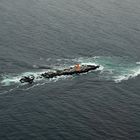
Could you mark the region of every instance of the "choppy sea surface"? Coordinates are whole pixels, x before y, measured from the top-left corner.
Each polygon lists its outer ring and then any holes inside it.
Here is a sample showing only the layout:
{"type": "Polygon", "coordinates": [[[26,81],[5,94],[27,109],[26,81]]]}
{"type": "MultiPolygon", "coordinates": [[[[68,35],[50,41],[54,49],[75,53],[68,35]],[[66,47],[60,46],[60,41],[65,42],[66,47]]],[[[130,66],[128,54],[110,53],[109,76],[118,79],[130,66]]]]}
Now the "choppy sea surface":
{"type": "Polygon", "coordinates": [[[140,140],[140,1],[138,0],[56,0],[0,0],[0,140],[140,140]],[[18,81],[22,76],[31,75],[37,75],[48,70],[67,68],[78,63],[83,64],[95,64],[100,65],[100,69],[85,74],[69,76],[63,76],[50,79],[38,79],[32,84],[22,84],[18,81]]]}

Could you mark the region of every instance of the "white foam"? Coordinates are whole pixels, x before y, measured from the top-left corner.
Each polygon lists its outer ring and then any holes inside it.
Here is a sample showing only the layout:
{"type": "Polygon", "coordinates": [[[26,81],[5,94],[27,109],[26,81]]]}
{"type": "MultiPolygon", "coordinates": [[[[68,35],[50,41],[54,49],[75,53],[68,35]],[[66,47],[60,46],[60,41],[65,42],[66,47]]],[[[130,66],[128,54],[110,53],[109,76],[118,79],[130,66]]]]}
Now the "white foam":
{"type": "Polygon", "coordinates": [[[40,68],[36,65],[33,65],[33,68],[40,68]]]}
{"type": "Polygon", "coordinates": [[[122,75],[115,77],[115,80],[113,80],[117,83],[122,81],[125,80],[131,79],[137,77],[139,74],[140,76],[140,68],[135,68],[137,69],[130,70],[130,72],[128,74],[122,75]]]}
{"type": "Polygon", "coordinates": [[[32,75],[35,76],[36,79],[42,72],[43,71],[40,72],[27,72],[20,74],[16,76],[8,76],[8,75],[3,77],[3,81],[2,79],[1,83],[6,86],[13,84],[11,83],[20,83],[20,81],[21,77],[26,76],[32,75]]]}
{"type": "Polygon", "coordinates": [[[83,62],[80,64],[85,65],[98,65],[96,63],[90,62],[83,62]]]}
{"type": "MultiPolygon", "coordinates": [[[[86,62],[84,63],[84,62],[80,64],[82,65],[93,65],[97,66],[98,64],[91,62],[86,62]]],[[[104,66],[100,65],[100,66],[97,70],[103,71],[102,70],[104,69],[104,66]]]]}
{"type": "Polygon", "coordinates": [[[140,62],[137,62],[135,63],[139,65],[140,63],[140,62]]]}
{"type": "Polygon", "coordinates": [[[11,84],[12,83],[18,83],[20,79],[21,78],[17,76],[15,77],[4,78],[1,82],[3,85],[7,86],[11,84]]]}

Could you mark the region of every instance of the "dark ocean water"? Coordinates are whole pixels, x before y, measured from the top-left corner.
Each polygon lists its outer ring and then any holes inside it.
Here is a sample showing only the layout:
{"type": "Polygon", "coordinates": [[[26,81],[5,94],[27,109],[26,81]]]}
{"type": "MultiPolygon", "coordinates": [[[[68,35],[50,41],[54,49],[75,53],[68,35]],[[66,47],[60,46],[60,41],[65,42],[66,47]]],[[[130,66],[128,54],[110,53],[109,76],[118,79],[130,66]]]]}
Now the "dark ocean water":
{"type": "Polygon", "coordinates": [[[140,1],[138,0],[63,0],[0,0],[0,140],[140,140],[140,50],[140,1]],[[48,80],[39,80],[31,85],[23,85],[19,83],[20,76],[32,74],[36,75],[41,72],[47,70],[44,68],[57,69],[68,67],[77,63],[92,64],[98,64],[101,66],[99,70],[76,76],[64,76],[48,80]]]}

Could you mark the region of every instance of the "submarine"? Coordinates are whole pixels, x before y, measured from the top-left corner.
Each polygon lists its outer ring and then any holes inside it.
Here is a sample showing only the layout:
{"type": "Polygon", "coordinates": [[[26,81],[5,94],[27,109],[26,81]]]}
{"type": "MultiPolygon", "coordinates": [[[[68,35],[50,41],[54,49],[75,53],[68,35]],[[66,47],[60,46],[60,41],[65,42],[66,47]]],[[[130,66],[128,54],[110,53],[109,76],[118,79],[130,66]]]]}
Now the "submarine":
{"type": "MultiPolygon", "coordinates": [[[[61,70],[57,70],[50,72],[44,72],[42,73],[37,77],[36,78],[46,78],[48,79],[60,76],[67,75],[72,75],[76,74],[87,73],[87,72],[95,70],[99,68],[101,66],[97,65],[82,65],[78,64],[74,66],[66,69],[61,70]]],[[[35,76],[31,75],[29,76],[25,76],[20,79],[20,82],[23,83],[27,83],[32,84],[34,81],[35,80],[35,76]]]]}

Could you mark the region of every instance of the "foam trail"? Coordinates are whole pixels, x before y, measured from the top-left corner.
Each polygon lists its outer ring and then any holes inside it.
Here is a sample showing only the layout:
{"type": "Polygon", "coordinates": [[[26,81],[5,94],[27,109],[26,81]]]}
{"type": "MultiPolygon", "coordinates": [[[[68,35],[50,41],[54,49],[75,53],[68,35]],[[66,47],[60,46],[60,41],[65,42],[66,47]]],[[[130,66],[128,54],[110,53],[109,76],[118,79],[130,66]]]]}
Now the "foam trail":
{"type": "Polygon", "coordinates": [[[18,76],[14,77],[10,77],[4,78],[1,82],[2,85],[7,86],[11,85],[13,83],[19,83],[20,77],[18,76]]]}
{"type": "MultiPolygon", "coordinates": [[[[15,84],[20,84],[20,81],[19,81],[22,76],[26,76],[33,75],[35,76],[35,82],[40,82],[38,81],[43,80],[42,78],[38,78],[41,73],[44,72],[53,71],[56,69],[63,69],[74,65],[75,64],[80,63],[82,66],[82,64],[91,65],[100,65],[100,68],[95,71],[100,71],[100,73],[97,73],[96,76],[100,79],[115,81],[116,83],[120,82],[124,80],[129,80],[127,79],[138,77],[136,76],[140,75],[140,65],[139,67],[140,62],[133,62],[127,59],[119,57],[108,57],[100,56],[96,56],[94,57],[83,57],[72,59],[61,59],[58,61],[57,59],[57,64],[53,66],[52,67],[51,69],[47,70],[48,69],[43,69],[38,72],[27,72],[16,75],[11,75],[3,76],[3,80],[1,81],[2,85],[7,86],[15,84]]],[[[53,78],[51,79],[53,82],[57,81],[62,78],[63,79],[62,77],[58,77],[54,79],[53,78]]],[[[38,68],[36,65],[33,67],[38,68]]],[[[43,66],[42,68],[44,68],[43,66]]]]}
{"type": "Polygon", "coordinates": [[[2,79],[1,83],[3,86],[8,86],[13,84],[17,84],[21,82],[20,81],[21,77],[25,76],[34,75],[36,79],[43,71],[40,72],[26,72],[21,74],[15,75],[11,76],[13,75],[9,75],[3,76],[3,81],[2,79]]]}
{"type": "Polygon", "coordinates": [[[99,76],[100,78],[101,79],[112,80],[116,82],[117,83],[125,80],[129,80],[129,79],[137,77],[139,74],[140,76],[140,67],[138,66],[140,63],[140,62],[133,62],[126,57],[126,58],[117,57],[113,57],[107,56],[109,57],[100,56],[97,56],[93,57],[89,57],[91,58],[86,57],[85,59],[84,57],[78,58],[73,60],[79,62],[82,64],[96,65],[100,65],[100,67],[101,68],[97,69],[101,71],[99,76]]]}
{"type": "Polygon", "coordinates": [[[135,68],[137,69],[130,70],[129,73],[122,75],[116,77],[114,81],[117,83],[118,83],[122,81],[134,78],[140,75],[140,68],[135,68]]]}

